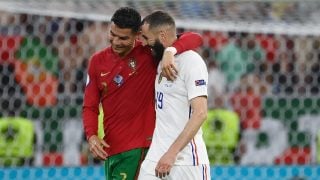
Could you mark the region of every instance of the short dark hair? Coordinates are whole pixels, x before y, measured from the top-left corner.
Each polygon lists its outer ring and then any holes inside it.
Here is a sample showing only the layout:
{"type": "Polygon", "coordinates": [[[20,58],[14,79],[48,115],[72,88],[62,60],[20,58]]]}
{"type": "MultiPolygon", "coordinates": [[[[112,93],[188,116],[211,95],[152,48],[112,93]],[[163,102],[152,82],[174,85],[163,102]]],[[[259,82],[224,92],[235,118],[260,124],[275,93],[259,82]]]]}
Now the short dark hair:
{"type": "Polygon", "coordinates": [[[156,11],[147,16],[143,19],[142,24],[146,23],[149,24],[149,29],[153,29],[158,27],[166,25],[170,26],[175,27],[175,22],[173,18],[167,13],[163,11],[156,11]]]}
{"type": "Polygon", "coordinates": [[[128,7],[123,7],[116,10],[111,19],[111,21],[115,23],[115,25],[116,25],[121,28],[128,28],[132,30],[132,32],[137,32],[140,30],[141,22],[141,16],[139,13],[139,12],[132,8],[128,7]]]}

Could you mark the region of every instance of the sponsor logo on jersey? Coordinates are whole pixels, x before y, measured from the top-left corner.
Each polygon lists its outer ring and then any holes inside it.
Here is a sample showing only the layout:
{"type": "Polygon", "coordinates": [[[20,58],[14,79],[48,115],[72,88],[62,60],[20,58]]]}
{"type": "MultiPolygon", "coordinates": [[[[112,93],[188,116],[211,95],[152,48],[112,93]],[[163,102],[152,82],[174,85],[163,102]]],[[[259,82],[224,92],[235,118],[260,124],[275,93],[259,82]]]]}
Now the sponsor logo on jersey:
{"type": "Polygon", "coordinates": [[[101,77],[106,76],[111,72],[105,72],[107,73],[101,72],[100,75],[101,77]]]}
{"type": "Polygon", "coordinates": [[[200,80],[195,80],[195,86],[199,86],[206,85],[206,81],[202,79],[200,80]]]}

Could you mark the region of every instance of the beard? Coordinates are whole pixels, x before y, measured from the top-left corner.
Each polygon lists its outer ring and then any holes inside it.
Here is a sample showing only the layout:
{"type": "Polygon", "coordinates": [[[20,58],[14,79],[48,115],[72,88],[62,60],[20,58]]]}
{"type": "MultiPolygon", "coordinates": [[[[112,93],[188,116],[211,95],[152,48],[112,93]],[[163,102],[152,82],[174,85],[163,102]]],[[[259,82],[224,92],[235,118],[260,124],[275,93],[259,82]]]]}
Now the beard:
{"type": "Polygon", "coordinates": [[[162,59],[165,48],[158,39],[157,39],[154,44],[154,45],[151,46],[152,51],[153,55],[153,56],[157,62],[160,62],[162,59]]]}

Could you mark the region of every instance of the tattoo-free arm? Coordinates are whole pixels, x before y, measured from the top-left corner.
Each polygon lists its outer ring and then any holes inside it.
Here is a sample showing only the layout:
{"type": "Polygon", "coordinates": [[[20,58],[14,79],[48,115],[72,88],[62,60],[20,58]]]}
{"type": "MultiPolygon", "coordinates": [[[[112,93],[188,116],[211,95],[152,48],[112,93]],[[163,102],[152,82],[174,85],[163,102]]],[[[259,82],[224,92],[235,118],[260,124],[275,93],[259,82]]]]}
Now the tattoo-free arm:
{"type": "Polygon", "coordinates": [[[156,167],[156,175],[158,175],[158,177],[162,176],[168,173],[172,167],[176,159],[177,154],[192,140],[201,127],[201,126],[207,117],[207,97],[205,96],[198,96],[200,97],[196,97],[191,100],[191,107],[193,111],[191,116],[189,120],[183,130],[179,135],[172,145],[170,146],[168,150],[160,159],[156,167]]]}

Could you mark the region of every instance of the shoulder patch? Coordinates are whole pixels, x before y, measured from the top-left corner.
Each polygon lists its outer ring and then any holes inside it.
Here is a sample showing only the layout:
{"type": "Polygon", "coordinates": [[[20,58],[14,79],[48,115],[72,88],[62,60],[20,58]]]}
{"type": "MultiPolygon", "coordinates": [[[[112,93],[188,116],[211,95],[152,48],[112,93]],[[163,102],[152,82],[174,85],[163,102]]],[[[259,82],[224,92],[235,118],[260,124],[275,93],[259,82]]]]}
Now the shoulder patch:
{"type": "Polygon", "coordinates": [[[196,80],[195,82],[195,86],[199,86],[206,85],[206,81],[203,79],[199,80],[196,80]]]}

